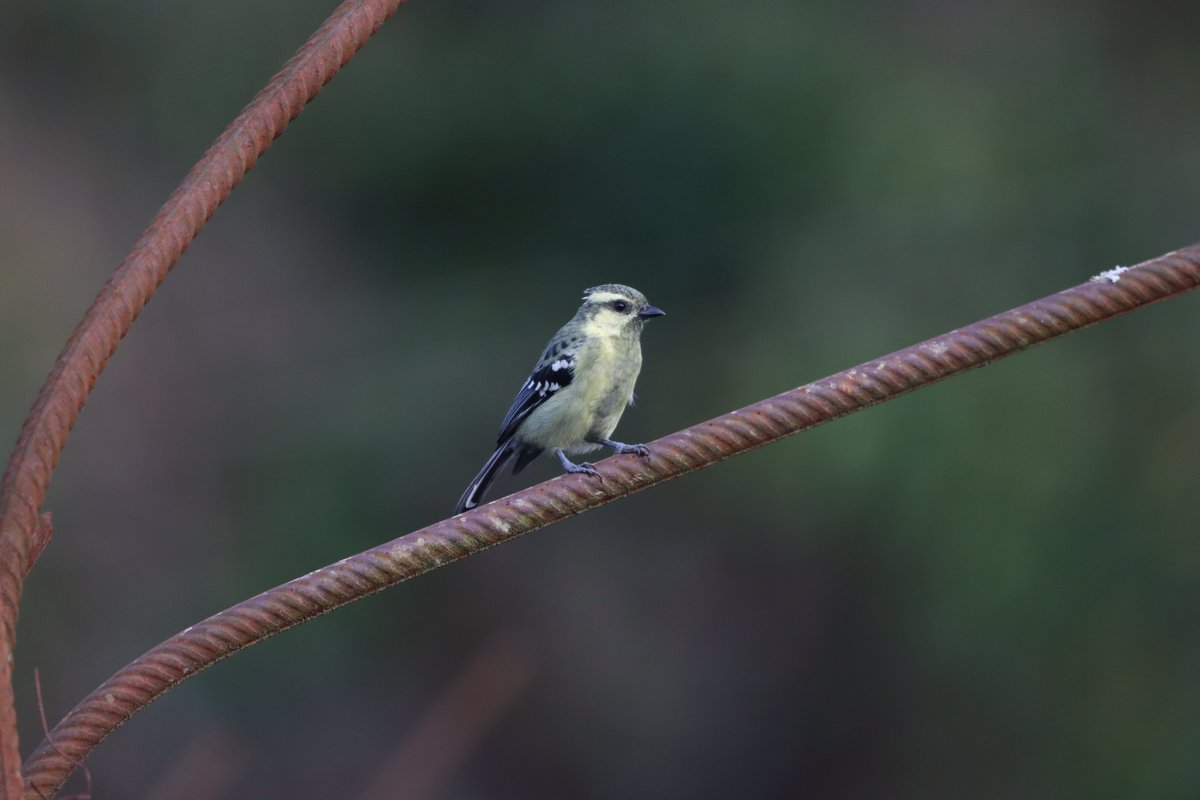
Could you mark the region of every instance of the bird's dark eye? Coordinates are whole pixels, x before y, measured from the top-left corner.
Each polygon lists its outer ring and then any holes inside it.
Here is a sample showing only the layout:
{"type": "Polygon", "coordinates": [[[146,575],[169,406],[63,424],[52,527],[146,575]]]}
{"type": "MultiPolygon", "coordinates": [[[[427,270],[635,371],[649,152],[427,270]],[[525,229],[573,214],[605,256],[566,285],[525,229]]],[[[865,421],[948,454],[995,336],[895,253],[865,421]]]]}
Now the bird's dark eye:
{"type": "Polygon", "coordinates": [[[617,300],[612,302],[611,306],[613,310],[619,313],[624,313],[629,310],[629,303],[623,300],[617,300]]]}

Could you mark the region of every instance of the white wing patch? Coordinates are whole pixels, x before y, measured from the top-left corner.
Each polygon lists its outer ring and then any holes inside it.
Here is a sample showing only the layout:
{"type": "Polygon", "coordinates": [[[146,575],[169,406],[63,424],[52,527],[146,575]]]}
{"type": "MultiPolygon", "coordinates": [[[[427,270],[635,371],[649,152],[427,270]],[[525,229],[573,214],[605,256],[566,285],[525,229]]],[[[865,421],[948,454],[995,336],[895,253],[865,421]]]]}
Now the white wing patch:
{"type": "Polygon", "coordinates": [[[574,342],[558,342],[549,348],[520,390],[502,424],[497,441],[500,446],[512,437],[523,420],[540,405],[546,402],[558,392],[572,383],[574,375],[574,352],[566,352],[574,342]]]}
{"type": "Polygon", "coordinates": [[[526,387],[539,395],[539,397],[545,397],[549,394],[556,392],[563,387],[560,383],[552,381],[537,381],[531,380],[527,382],[526,387]]]}

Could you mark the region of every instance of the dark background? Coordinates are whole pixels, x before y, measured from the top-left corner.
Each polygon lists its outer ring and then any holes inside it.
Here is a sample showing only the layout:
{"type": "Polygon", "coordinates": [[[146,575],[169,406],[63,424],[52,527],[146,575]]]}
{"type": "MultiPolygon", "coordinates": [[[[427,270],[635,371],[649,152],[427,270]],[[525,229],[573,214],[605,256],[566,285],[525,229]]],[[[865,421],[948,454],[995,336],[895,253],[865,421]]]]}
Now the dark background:
{"type": "MultiPolygon", "coordinates": [[[[31,671],[40,667],[52,721],[128,660],[186,625],[259,591],[445,516],[487,454],[501,416],[545,340],[573,311],[583,288],[612,280],[636,285],[671,316],[648,327],[639,402],[617,431],[624,441],[643,441],[1200,238],[1200,54],[1195,3],[665,2],[459,2],[406,6],[273,147],[186,254],[109,366],[73,434],[46,503],[57,535],[26,586],[15,668],[24,748],[39,741],[31,671]]],[[[99,797],[480,798],[772,797],[1187,798],[1200,790],[1200,556],[1195,481],[1200,432],[1194,296],[1113,322],[692,476],[423,577],[264,643],[177,688],[101,746],[92,760],[99,797]],[[477,699],[445,730],[421,722],[455,684],[503,706],[491,719],[477,699]]],[[[71,327],[153,213],[213,138],[332,9],[326,2],[90,3],[16,3],[0,32],[0,431],[9,443],[71,327]]],[[[545,458],[500,493],[557,473],[545,458]]]]}

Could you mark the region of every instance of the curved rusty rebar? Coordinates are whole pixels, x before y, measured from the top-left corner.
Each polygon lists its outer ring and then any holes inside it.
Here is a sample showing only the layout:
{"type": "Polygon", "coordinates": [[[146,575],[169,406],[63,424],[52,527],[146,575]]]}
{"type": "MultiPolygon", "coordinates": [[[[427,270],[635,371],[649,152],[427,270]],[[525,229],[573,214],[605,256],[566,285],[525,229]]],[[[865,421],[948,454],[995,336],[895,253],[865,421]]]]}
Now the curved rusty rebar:
{"type": "Polygon", "coordinates": [[[98,376],[139,313],[202,227],[274,140],[405,0],[347,0],[333,13],[216,140],[160,210],[93,302],[64,348],[27,417],[0,484],[0,799],[16,798],[21,791],[19,746],[13,702],[11,666],[19,598],[39,528],[38,513],[70,430],[98,376]]]}
{"type": "Polygon", "coordinates": [[[24,765],[28,797],[57,790],[74,768],[69,758],[81,759],[118,726],[158,696],[204,668],[256,642],[374,592],[563,519],[861,409],[1200,285],[1200,244],[1117,273],[1113,271],[1081,285],[688,428],[652,443],[649,459],[620,455],[598,464],[604,482],[576,474],[558,477],[345,559],[246,600],[175,635],[126,666],[70,711],[45,740],[24,765]]]}

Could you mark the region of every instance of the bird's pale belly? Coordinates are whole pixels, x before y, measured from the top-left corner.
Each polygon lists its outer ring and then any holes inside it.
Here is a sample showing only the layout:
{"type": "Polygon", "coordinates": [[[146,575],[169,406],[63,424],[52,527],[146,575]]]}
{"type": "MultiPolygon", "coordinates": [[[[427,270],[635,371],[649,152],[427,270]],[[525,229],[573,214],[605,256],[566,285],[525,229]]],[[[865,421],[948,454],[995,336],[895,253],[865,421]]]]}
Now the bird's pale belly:
{"type": "Polygon", "coordinates": [[[595,404],[581,413],[563,413],[563,408],[569,401],[568,396],[558,395],[551,398],[529,416],[517,434],[519,440],[547,449],[559,448],[573,454],[589,452],[599,447],[594,441],[601,438],[609,438],[615,429],[632,395],[632,391],[622,391],[620,387],[612,386],[604,390],[595,404]]]}
{"type": "Polygon", "coordinates": [[[612,346],[602,346],[589,354],[589,358],[578,366],[571,392],[563,392],[552,397],[530,415],[518,431],[517,437],[524,442],[546,449],[560,448],[570,454],[586,453],[599,448],[594,440],[611,437],[625,409],[632,399],[634,386],[641,364],[640,348],[634,347],[629,355],[619,363],[607,364],[585,363],[593,358],[597,361],[616,360],[612,346]],[[580,408],[569,409],[574,403],[584,403],[580,408]]]}

